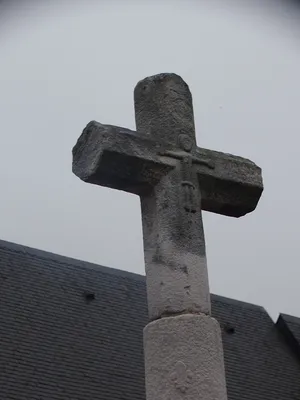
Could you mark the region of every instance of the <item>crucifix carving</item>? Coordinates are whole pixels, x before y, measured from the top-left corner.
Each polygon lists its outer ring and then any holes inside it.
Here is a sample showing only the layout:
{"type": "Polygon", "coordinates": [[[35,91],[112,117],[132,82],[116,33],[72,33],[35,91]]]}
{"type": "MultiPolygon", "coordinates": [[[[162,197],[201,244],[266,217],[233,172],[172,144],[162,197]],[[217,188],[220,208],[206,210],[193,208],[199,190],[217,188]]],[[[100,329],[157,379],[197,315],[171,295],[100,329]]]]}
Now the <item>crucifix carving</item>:
{"type": "Polygon", "coordinates": [[[88,124],[73,149],[73,172],[85,182],[126,191],[140,196],[141,203],[149,316],[152,321],[165,316],[185,313],[198,314],[210,314],[210,300],[202,219],[202,210],[239,218],[255,209],[263,189],[261,169],[252,162],[243,158],[197,147],[196,143],[192,99],[188,86],[180,77],[174,74],[161,74],[141,80],[135,88],[134,94],[137,132],[116,126],[106,125],[93,121],[88,124]]]}
{"type": "Polygon", "coordinates": [[[209,168],[213,169],[214,165],[213,161],[195,157],[191,153],[193,148],[192,143],[190,139],[187,135],[181,134],[183,135],[179,135],[178,146],[181,151],[166,151],[161,153],[161,156],[168,156],[175,159],[181,160],[181,165],[180,167],[182,176],[181,185],[179,189],[179,195],[182,200],[181,207],[187,212],[195,213],[200,206],[201,203],[199,193],[196,188],[195,183],[197,179],[196,175],[193,170],[193,164],[203,165],[209,168]]]}

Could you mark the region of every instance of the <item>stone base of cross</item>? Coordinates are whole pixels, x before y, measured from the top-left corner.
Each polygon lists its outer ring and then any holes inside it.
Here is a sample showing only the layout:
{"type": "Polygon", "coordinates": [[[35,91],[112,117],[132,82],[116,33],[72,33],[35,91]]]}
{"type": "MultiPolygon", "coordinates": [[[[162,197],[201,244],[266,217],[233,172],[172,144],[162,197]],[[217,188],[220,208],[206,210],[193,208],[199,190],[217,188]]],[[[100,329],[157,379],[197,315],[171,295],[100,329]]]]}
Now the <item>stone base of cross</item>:
{"type": "Polygon", "coordinates": [[[73,172],[85,182],[126,191],[140,196],[141,202],[148,306],[150,322],[144,329],[145,378],[147,400],[175,400],[183,399],[227,400],[221,332],[218,322],[211,317],[211,311],[202,216],[202,210],[235,217],[240,217],[254,210],[263,190],[261,169],[248,159],[197,147],[196,143],[192,99],[188,86],[180,77],[174,74],[161,74],[141,80],[134,90],[137,132],[115,126],[105,125],[93,121],[88,124],[73,149],[73,172]]]}

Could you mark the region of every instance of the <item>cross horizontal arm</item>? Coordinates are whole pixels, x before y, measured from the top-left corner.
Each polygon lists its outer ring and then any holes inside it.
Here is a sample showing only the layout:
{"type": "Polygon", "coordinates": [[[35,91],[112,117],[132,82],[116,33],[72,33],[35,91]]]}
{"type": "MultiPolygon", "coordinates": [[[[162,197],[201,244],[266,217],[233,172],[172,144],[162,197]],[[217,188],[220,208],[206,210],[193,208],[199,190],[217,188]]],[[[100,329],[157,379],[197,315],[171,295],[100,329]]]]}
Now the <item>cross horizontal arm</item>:
{"type": "Polygon", "coordinates": [[[200,148],[197,148],[196,157],[200,160],[210,160],[214,168],[206,168],[199,163],[194,163],[194,168],[197,173],[201,192],[201,203],[202,209],[208,211],[228,216],[239,217],[251,212],[255,209],[263,191],[263,184],[261,168],[251,161],[247,159],[229,154],[200,148]]]}
{"type": "Polygon", "coordinates": [[[159,153],[162,149],[160,145],[144,135],[137,135],[137,133],[128,129],[109,125],[103,125],[95,121],[91,121],[84,130],[73,149],[73,163],[72,167],[73,173],[86,182],[121,190],[140,195],[150,186],[155,186],[160,180],[165,175],[174,167],[170,161],[162,162],[159,153]]]}

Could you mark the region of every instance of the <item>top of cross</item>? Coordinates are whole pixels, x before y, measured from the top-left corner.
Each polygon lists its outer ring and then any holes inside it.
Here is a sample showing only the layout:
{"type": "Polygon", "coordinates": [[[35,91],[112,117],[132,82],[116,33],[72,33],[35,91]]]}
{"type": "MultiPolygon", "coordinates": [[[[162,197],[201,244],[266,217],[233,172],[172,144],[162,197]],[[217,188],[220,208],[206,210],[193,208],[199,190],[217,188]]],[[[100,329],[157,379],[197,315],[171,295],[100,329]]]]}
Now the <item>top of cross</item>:
{"type": "Polygon", "coordinates": [[[193,111],[192,96],[188,86],[181,77],[175,74],[162,73],[154,76],[148,77],[138,83],[134,89],[136,125],[139,134],[151,135],[155,140],[175,146],[181,145],[185,151],[189,151],[196,146],[194,119],[193,111]]]}

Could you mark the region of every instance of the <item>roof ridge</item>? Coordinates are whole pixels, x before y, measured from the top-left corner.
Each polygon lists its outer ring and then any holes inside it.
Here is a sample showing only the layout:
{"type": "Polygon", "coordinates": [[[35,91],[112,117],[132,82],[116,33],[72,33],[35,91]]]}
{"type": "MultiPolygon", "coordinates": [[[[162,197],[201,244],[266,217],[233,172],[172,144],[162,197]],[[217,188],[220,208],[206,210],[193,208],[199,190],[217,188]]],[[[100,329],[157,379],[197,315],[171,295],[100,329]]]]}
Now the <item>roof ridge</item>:
{"type": "Polygon", "coordinates": [[[291,314],[280,313],[279,316],[283,318],[289,322],[296,323],[296,324],[300,324],[300,317],[289,315],[291,314]]]}
{"type": "Polygon", "coordinates": [[[77,259],[63,255],[44,250],[36,249],[35,248],[19,244],[2,240],[0,238],[0,248],[9,250],[18,253],[22,253],[29,254],[30,256],[45,260],[59,261],[61,263],[73,267],[85,268],[96,269],[104,273],[121,276],[140,281],[145,281],[145,276],[136,273],[109,267],[103,266],[99,264],[89,262],[77,259]]]}

